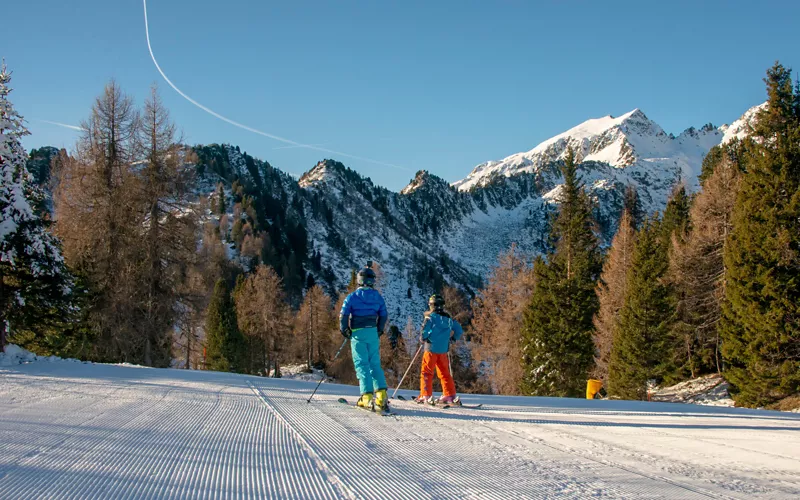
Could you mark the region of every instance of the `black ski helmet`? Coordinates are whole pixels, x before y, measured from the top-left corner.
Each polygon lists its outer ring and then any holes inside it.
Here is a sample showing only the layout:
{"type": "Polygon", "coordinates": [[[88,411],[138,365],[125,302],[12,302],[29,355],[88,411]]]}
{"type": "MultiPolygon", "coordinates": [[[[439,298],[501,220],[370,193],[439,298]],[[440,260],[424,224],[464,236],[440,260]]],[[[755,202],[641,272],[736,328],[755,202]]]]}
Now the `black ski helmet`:
{"type": "Polygon", "coordinates": [[[376,274],[371,268],[365,267],[358,272],[357,278],[357,282],[358,286],[362,287],[363,286],[371,288],[374,287],[376,279],[376,274]]]}
{"type": "Polygon", "coordinates": [[[441,310],[444,308],[445,304],[444,298],[438,294],[434,294],[429,298],[428,303],[431,309],[435,311],[441,310]]]}

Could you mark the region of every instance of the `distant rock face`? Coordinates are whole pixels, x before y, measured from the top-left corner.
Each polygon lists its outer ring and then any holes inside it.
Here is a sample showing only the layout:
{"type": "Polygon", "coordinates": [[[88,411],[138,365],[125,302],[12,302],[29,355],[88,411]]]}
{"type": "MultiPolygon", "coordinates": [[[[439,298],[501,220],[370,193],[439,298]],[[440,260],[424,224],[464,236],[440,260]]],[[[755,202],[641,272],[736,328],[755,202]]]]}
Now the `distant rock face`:
{"type": "Polygon", "coordinates": [[[748,110],[743,116],[728,126],[719,127],[724,131],[724,136],[722,140],[722,144],[726,144],[736,139],[742,139],[749,135],[752,128],[755,124],[757,114],[761,111],[766,109],[768,103],[765,102],[748,110]]]}
{"type": "MultiPolygon", "coordinates": [[[[464,179],[453,184],[460,190],[469,191],[489,185],[499,177],[512,177],[524,174],[540,174],[546,176],[549,170],[556,174],[551,167],[559,160],[564,160],[568,147],[574,150],[580,163],[606,165],[624,171],[630,168],[640,173],[648,171],[651,177],[657,175],[663,178],[683,179],[689,184],[695,183],[703,157],[711,147],[720,143],[724,132],[709,125],[699,129],[689,128],[677,137],[667,134],[654,122],[648,119],[641,110],[636,109],[617,118],[610,116],[589,120],[540,144],[530,151],[512,155],[500,161],[492,161],[479,165],[464,179]]],[[[625,175],[615,175],[616,180],[627,180],[625,175]]]]}
{"type": "MultiPolygon", "coordinates": [[[[579,173],[596,205],[595,213],[603,241],[609,242],[615,230],[628,184],[637,188],[644,209],[651,213],[663,209],[676,184],[683,182],[691,190],[697,189],[702,160],[711,147],[746,134],[760,106],[752,109],[730,126],[691,128],[676,136],[667,133],[638,109],[616,118],[610,116],[587,121],[536,146],[532,150],[478,165],[466,178],[451,185],[427,171],[420,171],[399,194],[381,187],[335,160],[322,160],[298,180],[227,145],[206,147],[200,156],[204,166],[198,168],[207,185],[213,186],[218,178],[230,183],[234,179],[263,193],[270,206],[267,225],[302,223],[308,242],[308,256],[304,257],[304,268],[331,291],[344,289],[350,278],[350,270],[363,266],[368,259],[379,263],[382,273],[379,285],[387,299],[391,322],[403,328],[410,316],[417,325],[426,306],[426,297],[447,282],[468,291],[477,291],[495,263],[498,255],[515,244],[520,251],[533,255],[547,250],[549,215],[555,210],[562,180],[560,168],[568,148],[573,148],[580,162],[579,173]]],[[[274,244],[282,237],[280,228],[272,233],[274,244]]]]}
{"type": "MultiPolygon", "coordinates": [[[[561,181],[560,167],[568,148],[573,148],[580,162],[579,173],[596,205],[595,212],[604,241],[608,242],[613,235],[623,204],[624,192],[628,184],[636,187],[645,210],[650,213],[663,209],[674,187],[683,182],[691,192],[699,188],[698,177],[704,157],[711,148],[734,137],[744,137],[761,105],[753,108],[730,126],[691,128],[676,136],[667,133],[638,109],[616,118],[610,116],[587,121],[538,145],[532,150],[478,165],[466,178],[451,185],[426,171],[420,171],[399,194],[378,187],[335,162],[321,162],[300,180],[301,188],[325,197],[336,205],[333,230],[340,232],[348,243],[346,253],[325,248],[322,253],[338,270],[337,275],[347,275],[346,269],[369,258],[382,263],[388,280],[398,288],[390,291],[396,302],[405,303],[407,289],[419,290],[421,297],[433,289],[436,272],[446,281],[472,289],[486,276],[500,253],[515,243],[521,251],[534,254],[547,250],[548,215],[554,210],[561,181]]],[[[322,226],[312,223],[308,234],[316,241],[324,241],[322,226]]],[[[422,305],[404,304],[401,311],[419,310],[422,305]]]]}

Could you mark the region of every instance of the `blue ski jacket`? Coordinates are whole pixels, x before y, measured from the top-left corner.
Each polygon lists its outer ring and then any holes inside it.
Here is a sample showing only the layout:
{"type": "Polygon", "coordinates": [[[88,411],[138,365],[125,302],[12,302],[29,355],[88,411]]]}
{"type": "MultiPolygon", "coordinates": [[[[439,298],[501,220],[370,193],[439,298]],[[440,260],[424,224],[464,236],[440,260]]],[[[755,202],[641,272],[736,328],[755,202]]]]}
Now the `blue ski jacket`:
{"type": "Polygon", "coordinates": [[[445,313],[441,313],[431,312],[423,322],[421,338],[425,344],[425,351],[437,354],[443,354],[449,352],[449,345],[451,341],[457,341],[463,334],[463,330],[460,324],[451,318],[445,313]]]}
{"type": "Polygon", "coordinates": [[[347,296],[343,304],[340,314],[340,331],[344,332],[348,329],[355,330],[363,328],[376,327],[380,335],[383,333],[388,317],[387,311],[384,299],[378,291],[368,287],[361,287],[347,296]]]}

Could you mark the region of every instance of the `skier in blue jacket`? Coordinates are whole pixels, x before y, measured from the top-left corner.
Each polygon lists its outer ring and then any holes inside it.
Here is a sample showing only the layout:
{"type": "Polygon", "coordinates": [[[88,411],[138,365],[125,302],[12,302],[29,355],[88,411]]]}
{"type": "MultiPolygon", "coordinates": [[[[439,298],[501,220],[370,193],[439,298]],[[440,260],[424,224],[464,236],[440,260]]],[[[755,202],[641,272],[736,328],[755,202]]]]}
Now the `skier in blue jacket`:
{"type": "Polygon", "coordinates": [[[388,316],[384,300],[380,293],[374,289],[376,274],[371,268],[367,267],[359,271],[357,278],[358,289],[348,295],[344,301],[340,315],[340,333],[351,340],[352,356],[359,382],[361,395],[357,405],[364,408],[371,408],[377,411],[388,411],[387,384],[381,364],[379,351],[380,345],[379,337],[383,335],[388,316]]]}
{"type": "Polygon", "coordinates": [[[429,298],[430,309],[426,314],[421,333],[421,341],[425,343],[425,351],[423,358],[420,379],[420,394],[415,401],[435,404],[433,397],[433,381],[434,371],[438,375],[443,389],[443,395],[438,402],[445,404],[460,404],[456,394],[455,384],[450,369],[450,361],[449,354],[450,344],[460,339],[463,334],[463,330],[460,324],[451,318],[449,314],[444,311],[444,300],[441,295],[435,294],[429,298]]]}

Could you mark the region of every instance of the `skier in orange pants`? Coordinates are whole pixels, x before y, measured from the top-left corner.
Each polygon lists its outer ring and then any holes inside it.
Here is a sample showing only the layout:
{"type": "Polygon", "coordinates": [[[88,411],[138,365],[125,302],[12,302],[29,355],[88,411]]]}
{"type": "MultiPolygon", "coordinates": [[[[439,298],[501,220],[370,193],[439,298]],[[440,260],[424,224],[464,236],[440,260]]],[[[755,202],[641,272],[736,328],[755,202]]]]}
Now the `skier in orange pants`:
{"type": "Polygon", "coordinates": [[[435,370],[443,389],[443,397],[438,400],[439,403],[450,404],[458,402],[454,381],[452,377],[448,352],[450,344],[458,340],[464,334],[461,325],[450,317],[444,310],[444,300],[440,295],[436,294],[429,298],[430,309],[422,326],[421,342],[425,342],[425,352],[423,356],[420,383],[420,394],[416,401],[420,403],[426,402],[434,405],[437,401],[433,399],[433,376],[435,370]]]}

